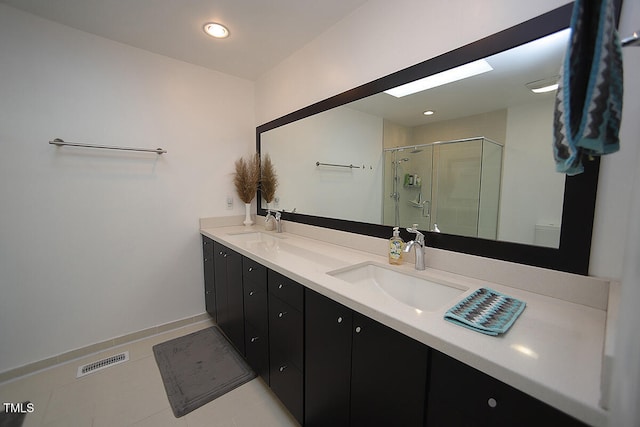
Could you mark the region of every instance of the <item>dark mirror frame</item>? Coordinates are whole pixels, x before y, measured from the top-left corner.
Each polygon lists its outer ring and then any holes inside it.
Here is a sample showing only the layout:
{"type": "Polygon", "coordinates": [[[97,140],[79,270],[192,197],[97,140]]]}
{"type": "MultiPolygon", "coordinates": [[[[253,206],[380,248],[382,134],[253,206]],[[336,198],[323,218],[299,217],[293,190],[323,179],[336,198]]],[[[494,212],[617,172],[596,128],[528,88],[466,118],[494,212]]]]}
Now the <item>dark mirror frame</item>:
{"type": "MultiPolygon", "coordinates": [[[[599,169],[599,158],[584,161],[586,171],[578,176],[566,176],[559,249],[425,231],[427,246],[436,248],[578,274],[587,275],[589,263],[599,169]]],[[[510,28],[454,50],[311,105],[264,124],[256,127],[256,151],[260,154],[262,133],[333,108],[367,97],[411,81],[501,52],[551,34],[569,27],[573,2],[510,28]]],[[[282,218],[291,221],[338,230],[385,238],[391,237],[392,226],[329,218],[297,213],[283,212],[282,218]]],[[[257,213],[264,216],[267,212],[262,207],[261,192],[257,192],[257,213]]],[[[410,241],[410,235],[402,228],[402,238],[410,241]]],[[[619,20],[620,2],[616,2],[619,20]]],[[[550,145],[549,156],[553,152],[550,145]]]]}

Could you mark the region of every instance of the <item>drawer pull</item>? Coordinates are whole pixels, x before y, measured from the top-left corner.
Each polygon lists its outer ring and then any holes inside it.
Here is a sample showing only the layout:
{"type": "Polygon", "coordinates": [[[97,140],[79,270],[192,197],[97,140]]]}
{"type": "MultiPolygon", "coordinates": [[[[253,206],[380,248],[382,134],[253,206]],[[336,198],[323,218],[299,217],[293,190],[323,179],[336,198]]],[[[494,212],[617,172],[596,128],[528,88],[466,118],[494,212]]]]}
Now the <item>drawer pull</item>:
{"type": "Polygon", "coordinates": [[[279,372],[284,372],[287,367],[287,365],[284,365],[279,367],[279,372]]]}
{"type": "Polygon", "coordinates": [[[279,312],[278,317],[280,318],[284,317],[287,313],[286,311],[284,312],[279,312]]]}
{"type": "Polygon", "coordinates": [[[340,323],[338,324],[342,323],[343,319],[342,317],[338,317],[337,319],[337,323],[340,323]]]}
{"type": "Polygon", "coordinates": [[[255,343],[255,342],[259,341],[259,337],[252,337],[250,340],[251,343],[255,343]]]}
{"type": "Polygon", "coordinates": [[[360,328],[359,326],[355,328],[355,332],[358,333],[362,332],[361,331],[361,326],[360,328]]]}
{"type": "Polygon", "coordinates": [[[489,398],[487,402],[488,406],[492,408],[496,408],[497,407],[497,403],[496,399],[492,398],[489,398]]]}

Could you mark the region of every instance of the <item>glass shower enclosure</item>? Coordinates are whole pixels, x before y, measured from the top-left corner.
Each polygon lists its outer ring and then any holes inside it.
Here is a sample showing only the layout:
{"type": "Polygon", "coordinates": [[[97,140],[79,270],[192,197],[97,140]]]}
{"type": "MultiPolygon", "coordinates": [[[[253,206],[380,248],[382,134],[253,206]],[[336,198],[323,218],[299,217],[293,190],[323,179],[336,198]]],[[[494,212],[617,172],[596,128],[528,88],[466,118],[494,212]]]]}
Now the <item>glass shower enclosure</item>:
{"type": "Polygon", "coordinates": [[[389,148],[384,150],[383,209],[383,224],[408,228],[417,223],[419,229],[458,235],[493,239],[497,239],[503,150],[503,145],[484,137],[436,142],[418,145],[389,148]]]}

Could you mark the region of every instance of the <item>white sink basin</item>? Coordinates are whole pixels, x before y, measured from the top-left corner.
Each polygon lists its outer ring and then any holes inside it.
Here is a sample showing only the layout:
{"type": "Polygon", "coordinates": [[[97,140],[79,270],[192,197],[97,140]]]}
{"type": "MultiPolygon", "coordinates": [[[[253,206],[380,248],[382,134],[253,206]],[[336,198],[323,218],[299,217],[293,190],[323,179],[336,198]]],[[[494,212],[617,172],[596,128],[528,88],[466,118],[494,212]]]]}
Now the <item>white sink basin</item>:
{"type": "Polygon", "coordinates": [[[469,289],[450,284],[444,284],[429,280],[421,276],[395,270],[389,267],[373,263],[365,263],[329,272],[328,274],[352,284],[357,285],[374,286],[399,302],[421,311],[433,311],[441,308],[446,304],[455,305],[462,293],[469,289]]]}
{"type": "Polygon", "coordinates": [[[248,232],[229,233],[228,235],[233,237],[243,242],[267,242],[269,243],[279,239],[283,239],[284,237],[273,234],[256,231],[246,231],[248,232]]]}

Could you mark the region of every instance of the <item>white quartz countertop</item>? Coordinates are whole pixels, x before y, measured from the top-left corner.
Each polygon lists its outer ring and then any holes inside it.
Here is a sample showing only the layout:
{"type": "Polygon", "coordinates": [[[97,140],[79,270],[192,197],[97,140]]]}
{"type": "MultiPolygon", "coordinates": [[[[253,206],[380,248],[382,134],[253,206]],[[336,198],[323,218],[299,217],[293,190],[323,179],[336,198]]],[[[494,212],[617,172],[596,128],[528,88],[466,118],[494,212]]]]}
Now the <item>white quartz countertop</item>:
{"type": "Polygon", "coordinates": [[[276,237],[259,243],[240,234],[250,231],[265,232],[262,227],[231,226],[201,229],[201,233],[258,262],[350,308],[374,319],[559,409],[592,426],[606,426],[606,411],[599,407],[602,358],[607,312],[603,310],[546,296],[520,289],[428,268],[422,272],[416,272],[410,263],[392,267],[402,271],[419,274],[430,280],[452,283],[467,290],[434,311],[421,311],[399,302],[374,286],[356,286],[326,273],[363,262],[373,262],[388,266],[387,258],[290,233],[271,234],[276,237]],[[485,335],[453,324],[443,319],[444,313],[456,303],[480,287],[488,287],[526,302],[526,308],[507,333],[497,337],[485,335]]]}

